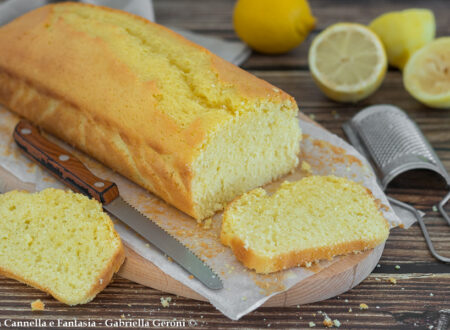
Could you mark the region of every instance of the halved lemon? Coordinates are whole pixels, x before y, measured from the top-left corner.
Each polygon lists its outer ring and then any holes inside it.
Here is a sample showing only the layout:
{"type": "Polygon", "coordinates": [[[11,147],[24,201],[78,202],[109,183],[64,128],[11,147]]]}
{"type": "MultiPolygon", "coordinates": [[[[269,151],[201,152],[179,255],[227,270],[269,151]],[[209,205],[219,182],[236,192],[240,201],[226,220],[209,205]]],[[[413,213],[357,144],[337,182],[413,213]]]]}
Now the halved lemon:
{"type": "Polygon", "coordinates": [[[370,23],[369,28],[375,32],[381,39],[386,50],[389,64],[398,68],[402,69],[411,55],[426,44],[434,39],[436,28],[435,20],[433,12],[427,9],[414,9],[386,13],[376,18],[370,23]]]}
{"type": "Polygon", "coordinates": [[[434,40],[415,52],[408,61],[404,69],[403,76],[403,80],[405,87],[412,96],[421,102],[431,107],[437,108],[450,109],[450,37],[443,37],[434,40]]]}
{"type": "Polygon", "coordinates": [[[387,67],[387,57],[382,43],[376,34],[364,25],[352,23],[338,23],[327,28],[314,39],[309,51],[308,60],[311,74],[321,90],[331,99],[342,102],[356,102],[372,94],[380,85],[384,79],[387,67]]]}

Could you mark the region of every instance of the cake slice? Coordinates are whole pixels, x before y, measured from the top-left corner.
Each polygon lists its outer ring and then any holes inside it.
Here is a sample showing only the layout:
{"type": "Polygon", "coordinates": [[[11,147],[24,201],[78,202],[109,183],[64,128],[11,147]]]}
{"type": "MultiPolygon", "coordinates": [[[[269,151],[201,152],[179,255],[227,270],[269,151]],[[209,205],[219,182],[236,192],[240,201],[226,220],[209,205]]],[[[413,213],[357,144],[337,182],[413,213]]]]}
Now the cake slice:
{"type": "Polygon", "coordinates": [[[269,273],[292,267],[308,265],[312,262],[323,259],[329,259],[335,256],[370,249],[384,242],[389,234],[389,226],[379,209],[372,194],[364,187],[350,180],[333,176],[310,176],[296,182],[284,182],[276,192],[270,196],[261,188],[254,189],[233,201],[224,211],[221,235],[222,243],[231,247],[237,258],[247,267],[253,269],[258,273],[269,273]]]}
{"type": "Polygon", "coordinates": [[[80,194],[50,188],[37,193],[13,191],[0,195],[0,274],[16,279],[48,293],[60,301],[69,305],[83,304],[92,300],[99,292],[105,288],[124,261],[124,253],[123,246],[110,218],[102,209],[101,204],[80,194]]]}

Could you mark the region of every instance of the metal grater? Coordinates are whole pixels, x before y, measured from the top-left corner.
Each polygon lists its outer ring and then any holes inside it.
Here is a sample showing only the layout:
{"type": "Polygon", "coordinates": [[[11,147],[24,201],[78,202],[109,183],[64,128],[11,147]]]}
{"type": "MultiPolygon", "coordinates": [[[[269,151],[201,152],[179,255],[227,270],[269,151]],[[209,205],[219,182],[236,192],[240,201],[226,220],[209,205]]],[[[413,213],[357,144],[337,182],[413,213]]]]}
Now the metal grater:
{"type": "MultiPolygon", "coordinates": [[[[343,125],[344,131],[355,148],[370,161],[384,191],[390,182],[400,174],[410,170],[425,169],[433,171],[440,175],[450,188],[450,177],[445,168],[417,125],[412,121],[406,113],[397,107],[390,105],[376,105],[365,108],[358,113],[348,122],[343,125]]],[[[388,198],[392,203],[414,213],[419,223],[430,250],[434,257],[445,262],[450,262],[450,258],[442,257],[435,251],[422,217],[417,210],[409,205],[388,196],[388,198]]],[[[450,225],[450,218],[444,210],[444,205],[450,200],[450,192],[438,205],[440,212],[450,225]]]]}

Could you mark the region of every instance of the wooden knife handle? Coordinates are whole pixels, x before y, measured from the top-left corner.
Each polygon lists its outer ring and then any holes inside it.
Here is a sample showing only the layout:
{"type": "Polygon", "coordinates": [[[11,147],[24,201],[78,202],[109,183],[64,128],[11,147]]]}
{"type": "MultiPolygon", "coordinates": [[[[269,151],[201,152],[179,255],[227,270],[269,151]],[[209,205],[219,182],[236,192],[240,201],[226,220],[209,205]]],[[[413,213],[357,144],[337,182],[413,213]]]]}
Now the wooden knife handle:
{"type": "Polygon", "coordinates": [[[13,135],[15,141],[21,149],[27,156],[36,161],[51,172],[55,176],[74,190],[84,194],[99,201],[103,204],[108,204],[120,195],[116,184],[112,182],[98,178],[79,160],[74,156],[62,148],[43,137],[40,133],[38,129],[25,120],[21,120],[15,127],[13,135]]]}

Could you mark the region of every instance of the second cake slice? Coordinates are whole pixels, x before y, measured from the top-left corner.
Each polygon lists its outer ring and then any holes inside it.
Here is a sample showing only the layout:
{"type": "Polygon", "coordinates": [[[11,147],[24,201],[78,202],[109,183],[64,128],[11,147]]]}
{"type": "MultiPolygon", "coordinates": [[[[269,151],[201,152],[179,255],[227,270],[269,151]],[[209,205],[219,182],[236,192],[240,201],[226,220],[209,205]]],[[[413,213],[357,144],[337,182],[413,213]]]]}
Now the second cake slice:
{"type": "Polygon", "coordinates": [[[266,191],[260,188],[250,191],[232,202],[224,212],[221,236],[221,241],[232,249],[237,258],[247,267],[253,269],[258,273],[269,273],[292,267],[305,265],[318,260],[331,258],[335,256],[364,250],[375,247],[385,241],[389,234],[389,226],[379,209],[372,194],[364,187],[350,180],[333,176],[311,176],[296,182],[286,182],[271,196],[267,195],[266,191]]]}

